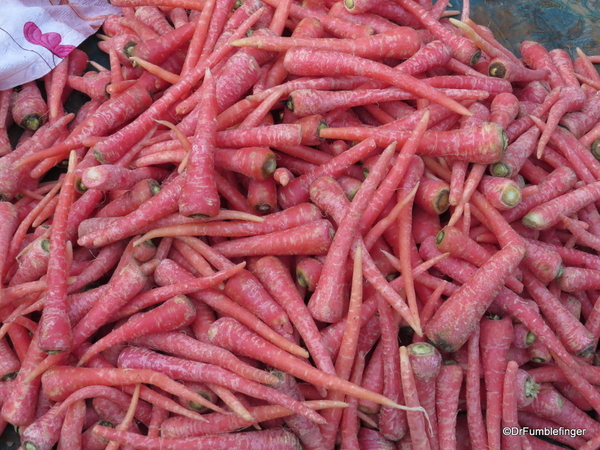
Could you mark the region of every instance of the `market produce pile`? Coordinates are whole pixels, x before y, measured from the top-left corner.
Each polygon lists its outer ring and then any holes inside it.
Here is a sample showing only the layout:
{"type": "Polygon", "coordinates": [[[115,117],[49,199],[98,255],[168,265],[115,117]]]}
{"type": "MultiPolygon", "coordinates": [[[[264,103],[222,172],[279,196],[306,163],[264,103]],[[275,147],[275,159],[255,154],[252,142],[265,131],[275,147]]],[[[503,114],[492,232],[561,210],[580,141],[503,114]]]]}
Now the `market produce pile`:
{"type": "Polygon", "coordinates": [[[98,48],[107,54],[106,68],[76,48],[44,78],[0,93],[0,427],[17,426],[24,450],[127,449],[334,449],[536,449],[600,447],[600,366],[595,366],[600,323],[600,78],[595,66],[600,56],[546,48],[532,40],[521,43],[519,57],[504,48],[487,28],[470,20],[467,1],[462,11],[447,11],[448,1],[384,0],[307,1],[275,0],[111,0],[123,13],[107,17],[99,34],[98,48]],[[84,96],[86,102],[72,113],[66,105],[73,96],[84,96]]]}

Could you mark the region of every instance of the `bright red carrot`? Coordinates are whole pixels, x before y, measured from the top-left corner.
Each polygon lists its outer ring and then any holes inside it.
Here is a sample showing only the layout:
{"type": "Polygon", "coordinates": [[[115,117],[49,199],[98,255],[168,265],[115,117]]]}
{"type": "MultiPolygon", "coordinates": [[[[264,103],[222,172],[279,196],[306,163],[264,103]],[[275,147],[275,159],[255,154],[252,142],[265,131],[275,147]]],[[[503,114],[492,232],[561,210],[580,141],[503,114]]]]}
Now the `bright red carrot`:
{"type": "Polygon", "coordinates": [[[440,372],[436,380],[436,390],[435,394],[437,411],[439,444],[440,448],[449,449],[457,448],[457,425],[456,420],[457,415],[460,391],[463,378],[463,370],[460,365],[454,364],[445,364],[440,367],[440,372]]]}

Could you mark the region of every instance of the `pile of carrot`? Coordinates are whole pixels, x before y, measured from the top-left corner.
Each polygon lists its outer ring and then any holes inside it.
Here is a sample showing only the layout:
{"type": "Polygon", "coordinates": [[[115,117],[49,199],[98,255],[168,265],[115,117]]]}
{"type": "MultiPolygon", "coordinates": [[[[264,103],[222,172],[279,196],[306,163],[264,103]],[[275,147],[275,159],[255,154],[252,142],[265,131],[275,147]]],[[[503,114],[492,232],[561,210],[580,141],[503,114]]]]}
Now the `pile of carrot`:
{"type": "Polygon", "coordinates": [[[595,449],[600,447],[600,373],[596,349],[600,332],[600,144],[600,56],[547,49],[532,40],[521,43],[518,57],[498,43],[489,29],[470,20],[468,0],[460,11],[447,10],[448,0],[305,0],[110,0],[123,14],[106,17],[97,46],[108,55],[104,67],[76,48],[43,78],[0,94],[0,429],[16,426],[23,450],[228,449],[314,450],[595,449]],[[72,94],[87,100],[76,112],[67,107],[72,94]]]}

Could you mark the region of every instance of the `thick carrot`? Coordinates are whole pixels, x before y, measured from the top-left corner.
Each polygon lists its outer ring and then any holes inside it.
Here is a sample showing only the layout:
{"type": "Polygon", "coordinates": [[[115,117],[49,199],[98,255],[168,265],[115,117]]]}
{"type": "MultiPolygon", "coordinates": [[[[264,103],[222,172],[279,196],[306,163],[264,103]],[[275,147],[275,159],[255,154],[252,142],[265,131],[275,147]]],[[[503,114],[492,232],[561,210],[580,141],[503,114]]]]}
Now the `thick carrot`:
{"type": "Polygon", "coordinates": [[[525,248],[514,245],[509,245],[498,252],[484,264],[468,282],[462,285],[458,292],[451,296],[433,316],[425,328],[425,333],[438,347],[447,351],[455,350],[464,344],[483,315],[506,280],[523,258],[525,254],[525,248]],[[457,331],[454,325],[460,316],[461,323],[466,325],[457,331]]]}
{"type": "MultiPolygon", "coordinates": [[[[421,155],[440,156],[484,164],[490,164],[500,161],[504,154],[507,144],[507,139],[503,129],[496,124],[488,123],[482,123],[481,125],[469,128],[449,131],[425,132],[418,146],[416,153],[421,155]]],[[[379,146],[386,146],[395,140],[400,145],[404,144],[410,136],[410,132],[379,128],[361,127],[335,128],[331,127],[320,130],[320,137],[332,139],[360,140],[372,137],[379,146]]]]}
{"type": "Polygon", "coordinates": [[[214,167],[214,160],[216,124],[216,100],[215,85],[211,74],[208,69],[204,79],[200,109],[197,125],[195,138],[190,152],[183,185],[179,200],[179,209],[182,214],[189,216],[206,216],[211,217],[218,214],[220,204],[216,182],[213,175],[214,167]]]}

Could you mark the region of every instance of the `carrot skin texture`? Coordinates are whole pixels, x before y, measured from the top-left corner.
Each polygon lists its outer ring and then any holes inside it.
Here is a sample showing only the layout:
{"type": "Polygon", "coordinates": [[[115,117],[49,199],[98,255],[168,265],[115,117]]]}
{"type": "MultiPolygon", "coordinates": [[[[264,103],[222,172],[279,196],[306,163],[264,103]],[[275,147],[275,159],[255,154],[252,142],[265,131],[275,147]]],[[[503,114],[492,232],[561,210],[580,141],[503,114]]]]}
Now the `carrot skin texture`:
{"type": "Polygon", "coordinates": [[[251,450],[255,448],[269,448],[275,450],[296,450],[300,444],[297,437],[293,433],[283,430],[271,430],[221,434],[217,435],[210,435],[192,438],[168,438],[164,437],[152,438],[114,429],[96,425],[92,431],[105,439],[115,440],[124,445],[128,444],[142,450],[190,450],[198,448],[211,448],[215,450],[225,450],[236,447],[240,450],[251,450]]]}
{"type": "Polygon", "coordinates": [[[113,346],[144,335],[155,333],[161,331],[170,331],[179,329],[188,325],[194,320],[196,312],[194,307],[190,301],[184,296],[180,295],[171,298],[151,311],[142,314],[131,319],[120,327],[97,341],[89,348],[86,351],[79,361],[79,365],[83,365],[86,362],[94,355],[113,346]]]}
{"type": "Polygon", "coordinates": [[[316,384],[321,387],[339,390],[347,394],[378,401],[383,404],[395,405],[384,397],[374,394],[355,385],[331,375],[324,373],[288,354],[279,349],[273,347],[235,320],[228,318],[220,318],[209,328],[209,337],[215,344],[241,354],[255,358],[306,381],[316,384]],[[253,350],[239,345],[241,339],[248,344],[252,343],[253,350]]]}
{"type": "Polygon", "coordinates": [[[134,344],[172,354],[179,357],[204,363],[219,365],[241,376],[263,384],[273,384],[277,382],[277,378],[263,371],[243,363],[239,359],[229,352],[223,349],[194,339],[182,333],[172,332],[160,332],[133,340],[134,344]]]}
{"type": "Polygon", "coordinates": [[[268,401],[275,401],[284,406],[306,416],[315,422],[319,423],[323,421],[322,417],[309,408],[275,390],[232,374],[222,368],[193,361],[188,361],[174,357],[161,355],[149,350],[131,347],[122,352],[119,358],[119,366],[126,369],[135,369],[150,370],[165,374],[171,377],[192,381],[210,382],[223,385],[242,393],[268,401]]]}
{"type": "MultiPolygon", "coordinates": [[[[457,130],[432,132],[425,132],[415,153],[422,155],[435,156],[441,156],[483,164],[490,164],[500,161],[506,149],[507,141],[505,133],[499,125],[491,123],[483,123],[475,127],[457,130]]],[[[410,131],[399,131],[390,129],[362,127],[336,128],[332,127],[320,130],[320,137],[333,139],[360,140],[372,137],[378,146],[386,146],[395,140],[400,145],[404,144],[410,135],[410,131]]]]}
{"type": "Polygon", "coordinates": [[[425,328],[425,333],[435,344],[439,348],[449,351],[455,350],[465,343],[474,328],[483,315],[506,280],[523,258],[525,254],[525,248],[515,245],[509,245],[497,253],[477,271],[478,275],[474,276],[470,281],[462,285],[458,292],[449,298],[430,320],[425,328]],[[454,325],[460,316],[461,322],[467,324],[461,333],[454,330],[454,325]]]}
{"type": "Polygon", "coordinates": [[[256,256],[269,254],[274,255],[285,255],[304,254],[321,255],[326,253],[331,244],[333,231],[330,223],[325,218],[303,225],[283,231],[274,232],[258,236],[253,236],[230,241],[225,241],[217,244],[212,247],[227,258],[239,256],[256,256]]]}
{"type": "Polygon", "coordinates": [[[388,67],[366,59],[351,55],[303,47],[296,47],[287,51],[284,61],[284,67],[291,73],[303,76],[311,76],[328,74],[335,63],[335,75],[347,75],[372,76],[399,87],[440,104],[460,114],[470,115],[467,109],[424,83],[419,82],[415,78],[399,73],[388,67]]]}
{"type": "Polygon", "coordinates": [[[501,424],[501,413],[503,378],[507,363],[507,353],[512,341],[512,320],[508,317],[498,320],[492,320],[484,318],[481,323],[480,343],[482,355],[482,364],[486,388],[486,416],[487,438],[490,446],[495,445],[500,446],[501,438],[500,428],[501,424]]]}

